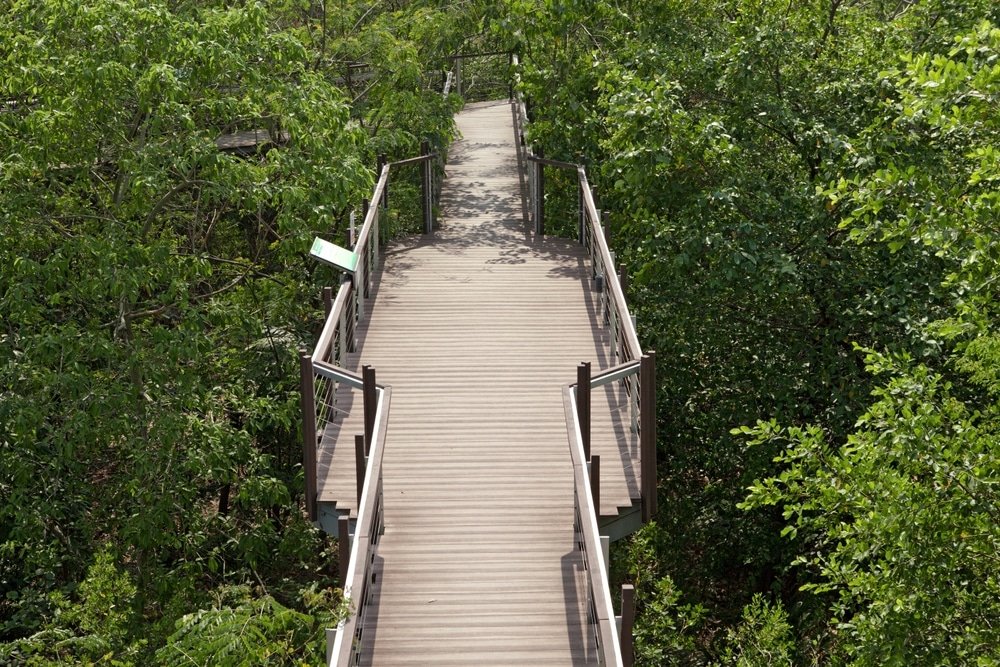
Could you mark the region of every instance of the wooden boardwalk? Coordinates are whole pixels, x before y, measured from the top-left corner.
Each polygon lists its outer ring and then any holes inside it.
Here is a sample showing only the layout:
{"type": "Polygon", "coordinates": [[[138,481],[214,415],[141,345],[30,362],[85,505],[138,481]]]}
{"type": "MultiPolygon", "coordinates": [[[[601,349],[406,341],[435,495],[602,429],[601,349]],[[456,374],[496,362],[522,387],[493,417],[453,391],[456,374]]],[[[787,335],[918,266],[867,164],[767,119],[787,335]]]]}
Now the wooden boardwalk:
{"type": "MultiPolygon", "coordinates": [[[[396,242],[387,249],[374,302],[359,332],[361,347],[348,361],[351,368],[370,363],[393,392],[383,464],[385,532],[378,547],[374,601],[366,610],[365,659],[372,665],[587,665],[597,660],[591,632],[587,632],[581,553],[574,548],[573,474],[568,446],[562,387],[576,380],[576,364],[589,359],[596,370],[607,366],[607,331],[597,312],[586,249],[570,240],[532,237],[524,225],[510,104],[496,102],[469,105],[456,119],[463,137],[450,152],[442,198],[444,219],[433,235],[396,242]]],[[[602,516],[612,516],[639,497],[631,467],[637,445],[620,408],[617,384],[594,391],[593,452],[602,455],[602,516]]],[[[359,408],[329,430],[322,439],[319,464],[319,501],[356,512],[353,435],[362,431],[359,408]]]]}

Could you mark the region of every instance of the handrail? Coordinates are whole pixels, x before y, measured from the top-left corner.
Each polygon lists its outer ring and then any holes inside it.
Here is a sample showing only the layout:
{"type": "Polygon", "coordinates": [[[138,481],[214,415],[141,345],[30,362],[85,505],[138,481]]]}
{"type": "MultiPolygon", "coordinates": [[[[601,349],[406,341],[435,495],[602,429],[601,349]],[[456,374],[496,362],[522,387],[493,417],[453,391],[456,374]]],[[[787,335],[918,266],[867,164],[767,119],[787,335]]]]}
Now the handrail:
{"type": "Polygon", "coordinates": [[[595,388],[621,380],[631,376],[636,375],[640,372],[641,362],[638,360],[632,360],[604,370],[591,377],[591,388],[595,388]]]}
{"type": "Polygon", "coordinates": [[[628,358],[634,360],[641,357],[642,351],[635,326],[632,320],[613,258],[607,243],[584,167],[580,165],[577,170],[585,213],[585,217],[589,223],[590,239],[590,246],[595,266],[600,265],[607,291],[613,302],[613,309],[609,314],[615,318],[611,323],[615,340],[612,349],[612,361],[617,357],[617,342],[618,326],[623,334],[622,346],[628,351],[628,358]]]}
{"type": "Polygon", "coordinates": [[[587,584],[588,619],[594,624],[599,665],[624,667],[620,637],[615,626],[615,618],[608,577],[608,568],[600,538],[589,470],[587,464],[576,403],[575,386],[571,385],[564,388],[564,402],[570,451],[574,474],[574,506],[576,527],[581,534],[581,540],[576,544],[583,553],[587,584]]]}
{"type": "MultiPolygon", "coordinates": [[[[344,666],[356,664],[364,631],[363,617],[364,609],[372,594],[374,575],[372,569],[380,536],[384,531],[382,480],[382,465],[391,396],[391,387],[378,388],[379,394],[375,419],[375,434],[369,454],[348,567],[343,584],[344,598],[352,608],[350,613],[338,626],[334,640],[328,649],[328,664],[332,666],[344,666]]],[[[348,539],[349,535],[341,535],[339,539],[348,539]]]]}
{"type": "MultiPolygon", "coordinates": [[[[363,480],[359,469],[358,513],[346,571],[343,575],[344,596],[354,604],[353,614],[340,623],[336,631],[328,630],[328,662],[332,665],[356,664],[360,644],[354,640],[364,632],[364,607],[370,597],[371,569],[382,528],[382,478],[381,467],[392,388],[375,384],[373,372],[368,367],[362,375],[345,368],[348,353],[355,351],[357,330],[366,315],[366,302],[375,286],[380,254],[381,222],[392,168],[420,163],[423,167],[425,232],[433,231],[432,206],[433,191],[430,166],[439,154],[430,152],[425,141],[420,156],[388,163],[383,160],[364,220],[352,247],[357,259],[353,274],[344,277],[335,297],[329,287],[323,291],[328,311],[323,328],[311,354],[303,353],[303,408],[307,507],[311,520],[318,520],[317,460],[316,451],[329,424],[338,418],[338,386],[364,390],[365,440],[368,451],[363,480]]],[[[351,539],[348,520],[341,516],[342,528],[341,540],[351,539]]]]}
{"type": "Polygon", "coordinates": [[[529,186],[528,191],[529,207],[536,234],[542,235],[544,230],[543,220],[544,214],[543,165],[576,170],[579,184],[581,225],[579,240],[590,249],[596,275],[602,276],[607,294],[606,298],[613,303],[613,311],[605,306],[613,331],[612,362],[617,361],[619,347],[623,347],[628,361],[641,358],[642,350],[635,326],[631,317],[611,251],[610,251],[584,165],[547,158],[539,151],[534,150],[527,136],[527,107],[520,90],[520,78],[516,72],[520,65],[519,58],[515,54],[512,59],[515,70],[514,114],[519,148],[523,145],[523,160],[528,176],[529,186]],[[619,343],[619,333],[624,339],[619,343]]]}

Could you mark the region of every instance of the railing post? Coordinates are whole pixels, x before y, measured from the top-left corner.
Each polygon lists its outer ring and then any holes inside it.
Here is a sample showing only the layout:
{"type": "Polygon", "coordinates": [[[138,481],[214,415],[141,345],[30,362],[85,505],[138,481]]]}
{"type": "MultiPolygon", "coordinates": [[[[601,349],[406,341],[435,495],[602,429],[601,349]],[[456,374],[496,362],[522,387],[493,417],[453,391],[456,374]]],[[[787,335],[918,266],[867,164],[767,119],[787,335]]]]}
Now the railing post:
{"type": "MultiPolygon", "coordinates": [[[[336,365],[343,366],[348,352],[353,350],[353,341],[348,341],[348,333],[347,320],[351,313],[348,304],[343,304],[338,322],[338,332],[337,336],[339,340],[336,351],[335,361],[336,365]]],[[[351,281],[350,277],[345,273],[342,278],[341,285],[351,281]]]]}
{"type": "Polygon", "coordinates": [[[578,204],[579,210],[578,233],[578,241],[581,245],[585,243],[585,236],[586,212],[583,186],[582,182],[579,182],[579,174],[578,177],[578,204]]]}
{"type": "Polygon", "coordinates": [[[630,584],[623,584],[621,588],[621,617],[620,640],[623,662],[623,667],[634,667],[634,641],[633,632],[635,608],[635,593],[634,586],[630,584]]]}
{"type": "MultiPolygon", "coordinates": [[[[544,235],[544,165],[539,161],[535,162],[536,175],[535,182],[535,235],[540,238],[544,235]]],[[[540,146],[536,152],[537,158],[544,158],[544,151],[540,146]]]]}
{"type": "Polygon", "coordinates": [[[577,414],[581,432],[581,436],[585,459],[590,459],[591,446],[591,362],[583,362],[578,366],[577,377],[577,414]]]}
{"type": "Polygon", "coordinates": [[[346,587],[346,579],[349,567],[351,549],[349,531],[350,520],[348,515],[341,515],[338,519],[338,537],[339,575],[342,587],[346,587]]]}
{"type": "Polygon", "coordinates": [[[333,291],[331,286],[325,286],[322,290],[322,295],[324,303],[325,319],[328,319],[332,311],[333,305],[333,291]]]}
{"type": "Polygon", "coordinates": [[[599,520],[601,515],[600,504],[600,456],[595,454],[590,459],[590,470],[589,472],[591,489],[591,495],[593,500],[596,516],[599,520]]]}
{"type": "Polygon", "coordinates": [[[316,459],[317,441],[313,365],[310,353],[304,349],[300,349],[299,353],[300,363],[300,392],[303,426],[303,465],[305,481],[305,503],[310,522],[318,519],[317,505],[317,488],[316,459]]]}
{"type": "Polygon", "coordinates": [[[459,96],[462,96],[462,61],[461,57],[455,57],[455,83],[456,91],[459,96]]]}
{"type": "Polygon", "coordinates": [[[373,441],[376,412],[377,393],[376,386],[376,378],[375,369],[368,365],[364,365],[362,370],[363,390],[364,429],[365,449],[366,454],[370,453],[373,441]]]}
{"type": "Polygon", "coordinates": [[[628,289],[629,285],[628,282],[629,276],[625,269],[624,264],[619,264],[617,269],[619,281],[623,297],[628,298],[628,289]]]}
{"type": "MultiPolygon", "coordinates": [[[[432,233],[433,229],[433,214],[431,202],[431,163],[430,159],[425,159],[421,164],[421,173],[424,231],[428,234],[432,233]]],[[[421,155],[426,156],[430,154],[429,142],[425,140],[421,142],[421,155]]]]}
{"type": "Polygon", "coordinates": [[[357,495],[358,508],[360,511],[360,506],[362,494],[366,473],[366,457],[365,436],[359,433],[355,438],[356,477],[357,495]]]}
{"type": "Polygon", "coordinates": [[[514,76],[513,72],[514,54],[512,50],[508,55],[508,63],[510,78],[509,87],[508,85],[509,93],[509,100],[512,101],[514,100],[514,89],[513,80],[514,76]]]}
{"type": "Polygon", "coordinates": [[[655,353],[650,351],[643,355],[640,361],[640,435],[642,518],[643,522],[650,521],[655,514],[657,508],[656,467],[656,400],[655,353]]]}
{"type": "MultiPolygon", "coordinates": [[[[383,169],[387,161],[386,154],[379,154],[377,157],[376,183],[380,180],[383,169]]],[[[388,195],[389,187],[388,181],[387,181],[383,190],[381,205],[384,210],[388,208],[389,199],[388,195]]]]}

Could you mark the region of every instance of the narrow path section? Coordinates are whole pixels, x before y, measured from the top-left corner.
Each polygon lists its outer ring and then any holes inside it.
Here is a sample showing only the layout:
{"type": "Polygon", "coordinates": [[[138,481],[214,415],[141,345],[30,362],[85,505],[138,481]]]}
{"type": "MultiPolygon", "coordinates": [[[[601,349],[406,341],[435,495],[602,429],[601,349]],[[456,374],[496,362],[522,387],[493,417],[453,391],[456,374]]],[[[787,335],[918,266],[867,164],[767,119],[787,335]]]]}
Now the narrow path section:
{"type": "Polygon", "coordinates": [[[505,102],[469,105],[456,119],[463,138],[450,151],[443,194],[444,220],[433,238],[390,248],[360,355],[394,391],[384,463],[385,533],[380,544],[381,576],[366,622],[375,622],[369,651],[371,665],[508,665],[587,664],[594,651],[587,628],[581,558],[574,548],[572,476],[560,386],[573,381],[576,363],[596,353],[585,287],[586,258],[582,248],[557,239],[538,242],[524,231],[510,105],[505,102]]]}

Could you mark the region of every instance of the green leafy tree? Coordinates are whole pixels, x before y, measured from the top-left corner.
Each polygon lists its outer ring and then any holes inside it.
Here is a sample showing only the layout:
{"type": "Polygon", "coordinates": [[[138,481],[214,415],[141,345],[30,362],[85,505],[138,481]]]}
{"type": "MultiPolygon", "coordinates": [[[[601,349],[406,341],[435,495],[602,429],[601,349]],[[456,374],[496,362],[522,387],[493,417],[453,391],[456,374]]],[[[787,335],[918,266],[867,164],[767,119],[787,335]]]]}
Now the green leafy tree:
{"type": "Polygon", "coordinates": [[[849,211],[843,223],[861,243],[886,243],[894,253],[912,245],[929,248],[948,262],[940,279],[954,300],[951,316],[926,324],[924,334],[943,338],[948,352],[944,359],[918,360],[906,351],[883,353],[867,350],[867,368],[883,382],[872,394],[873,401],[844,443],[832,448],[828,434],[817,426],[782,428],[773,421],[743,429],[755,443],[783,443],[778,459],[785,471],[753,486],[747,506],[782,505],[789,535],[804,531],[816,537],[813,549],[799,556],[798,562],[819,572],[819,580],[806,584],[805,589],[835,594],[832,608],[844,658],[853,664],[996,664],[1000,639],[994,619],[1000,615],[996,563],[1000,539],[997,490],[1000,479],[1000,421],[996,403],[999,360],[995,346],[997,317],[994,282],[999,270],[996,229],[998,163],[992,156],[1000,128],[992,108],[1000,87],[1000,30],[986,22],[959,38],[948,54],[907,54],[901,67],[885,74],[894,94],[886,102],[888,113],[862,137],[872,149],[871,166],[845,178],[828,191],[831,200],[849,211]]]}

